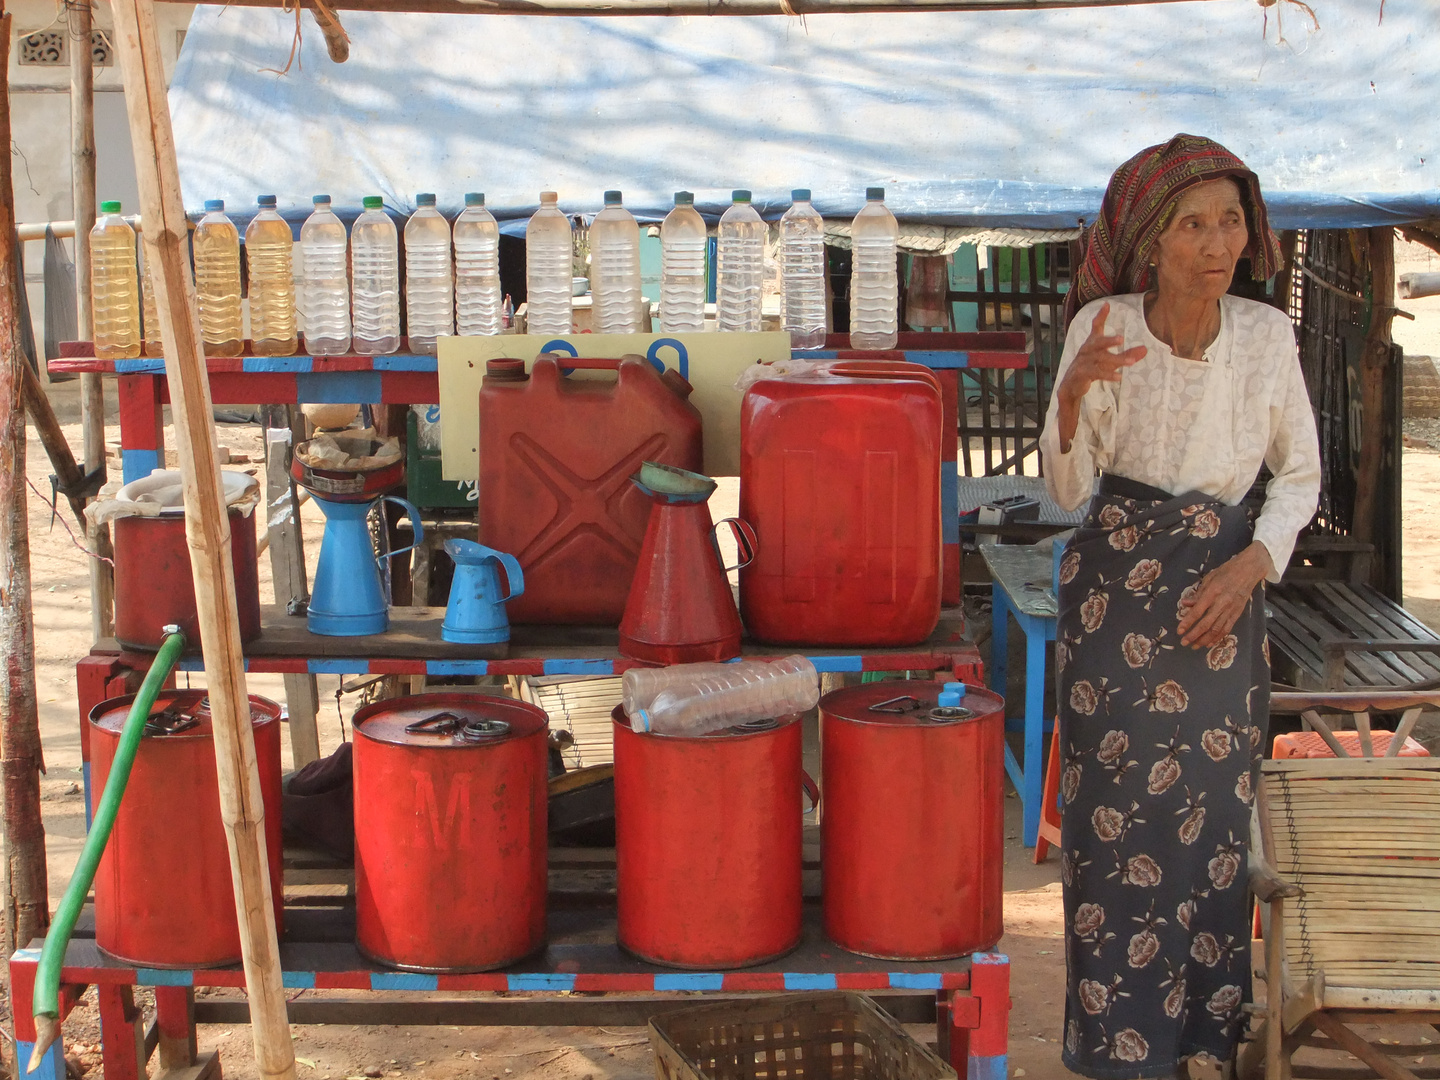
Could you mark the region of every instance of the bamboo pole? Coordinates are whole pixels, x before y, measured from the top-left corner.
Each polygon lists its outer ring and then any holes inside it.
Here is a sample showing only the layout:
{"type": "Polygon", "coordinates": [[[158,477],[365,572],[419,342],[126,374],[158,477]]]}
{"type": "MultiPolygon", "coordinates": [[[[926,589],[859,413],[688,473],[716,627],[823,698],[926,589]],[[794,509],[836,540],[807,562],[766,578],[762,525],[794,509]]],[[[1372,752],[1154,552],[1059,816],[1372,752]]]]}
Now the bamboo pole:
{"type": "Polygon", "coordinates": [[[295,1080],[295,1063],[282,985],[264,833],[264,812],[246,688],[233,575],[228,517],[222,494],[211,399],[194,294],[183,245],[187,234],[153,0],[112,0],[143,217],[147,223],[144,246],[152,271],[162,335],[167,344],[166,371],[185,499],[186,521],[206,679],[212,713],[221,811],[228,842],[257,1068],[263,1080],[295,1080]]]}
{"type": "MultiPolygon", "coordinates": [[[[324,0],[328,9],[398,13],[439,13],[613,16],[725,16],[794,15],[1064,9],[1151,5],[1161,3],[1189,2],[1185,0],[324,0]]],[[[229,0],[242,6],[283,8],[282,0],[229,0]]],[[[195,0],[156,0],[156,2],[191,3],[195,0]]],[[[308,0],[302,0],[304,6],[316,9],[308,0]]]]}
{"type": "MultiPolygon", "coordinates": [[[[26,490],[26,427],[24,369],[28,366],[17,340],[20,280],[11,243],[0,243],[0,792],[3,796],[3,818],[0,822],[0,876],[3,880],[3,917],[0,921],[0,947],[6,956],[44,933],[49,919],[46,859],[40,809],[39,775],[43,767],[34,676],[34,648],[26,490]]],[[[0,156],[0,237],[10,237],[15,224],[10,155],[0,156]]],[[[8,66],[12,21],[0,0],[0,71],[8,66]]],[[[0,86],[0,145],[10,146],[9,86],[0,86]]]]}

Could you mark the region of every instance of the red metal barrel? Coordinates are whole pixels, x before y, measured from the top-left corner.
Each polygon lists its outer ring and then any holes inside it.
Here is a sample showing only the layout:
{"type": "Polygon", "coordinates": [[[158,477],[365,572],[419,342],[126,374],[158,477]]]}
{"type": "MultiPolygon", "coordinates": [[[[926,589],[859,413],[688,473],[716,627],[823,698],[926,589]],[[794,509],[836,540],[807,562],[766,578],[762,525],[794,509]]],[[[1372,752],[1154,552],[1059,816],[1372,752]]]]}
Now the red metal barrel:
{"type": "MultiPolygon", "coordinates": [[[[96,942],[103,951],[126,962],[150,968],[194,968],[233,964],[240,960],[240,942],[226,836],[221,817],[212,727],[204,690],[161,691],[153,707],[146,736],[142,739],[109,843],[101,859],[95,880],[96,942]]],[[[265,814],[265,832],[277,926],[282,918],[281,758],[280,705],[252,694],[250,708],[265,814]]],[[[90,713],[93,791],[103,791],[134,694],[103,701],[90,713]]]]}
{"type": "Polygon", "coordinates": [[[802,729],[798,717],[785,718],[770,727],[741,733],[735,729],[696,738],[633,732],[621,706],[614,713],[615,808],[618,891],[618,942],[623,949],[647,961],[674,967],[711,970],[745,967],[785,954],[798,944],[801,932],[802,729]]]}
{"type": "Polygon", "coordinates": [[[548,716],[535,706],[503,698],[472,694],[436,693],[377,702],[358,711],[354,718],[355,852],[358,948],[374,961],[406,970],[450,972],[481,971],[503,967],[541,948],[546,940],[548,716]]]}
{"type": "Polygon", "coordinates": [[[966,715],[954,717],[935,712],[941,684],[919,681],[888,681],[837,690],[821,698],[823,807],[821,818],[824,922],[828,937],[849,951],[886,959],[932,961],[990,948],[1002,935],[1003,853],[1003,700],[985,690],[970,688],[962,702],[966,715]]]}

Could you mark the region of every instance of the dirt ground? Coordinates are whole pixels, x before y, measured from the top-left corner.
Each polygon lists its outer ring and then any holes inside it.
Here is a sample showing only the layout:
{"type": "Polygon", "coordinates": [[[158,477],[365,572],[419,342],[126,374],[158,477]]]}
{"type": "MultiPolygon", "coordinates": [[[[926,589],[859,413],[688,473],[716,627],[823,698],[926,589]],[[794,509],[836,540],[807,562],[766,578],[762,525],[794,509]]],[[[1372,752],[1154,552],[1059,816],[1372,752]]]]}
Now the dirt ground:
{"type": "MultiPolygon", "coordinates": [[[[385,1076],[521,1080],[640,1080],[654,1072],[643,1028],[409,1028],[295,1026],[293,1030],[301,1080],[333,1080],[385,1076]]],[[[74,664],[91,645],[87,562],[60,520],[52,523],[49,509],[33,491],[29,509],[36,643],[36,673],[47,773],[42,782],[52,905],[62,893],[84,835],[74,664]]],[[[1037,868],[1018,840],[1019,808],[1012,791],[1007,801],[1005,936],[999,947],[1012,958],[1012,1010],[1010,1033],[1010,1076],[1048,1078],[1066,1075],[1058,1060],[1064,997],[1062,917],[1056,858],[1037,868]]],[[[1440,630],[1440,446],[1429,445],[1431,427],[1420,425],[1404,450],[1404,581],[1406,606],[1440,630]]],[[[1396,319],[1394,334],[1408,353],[1440,357],[1440,299],[1401,301],[1416,320],[1396,319]]],[[[201,1050],[220,1049],[226,1075],[242,1080],[255,1077],[248,1027],[201,1027],[201,1050]]],[[[88,1080],[101,1076],[96,1011],[87,1003],[65,1025],[67,1049],[88,1080]]],[[[51,386],[52,398],[73,447],[79,448],[78,381],[51,386]]],[[[335,703],[336,679],[322,679],[320,729],[324,752],[339,743],[340,722],[335,703]]],[[[263,457],[258,426],[221,426],[220,442],[257,463],[263,457]]],[[[1440,269],[1440,258],[1422,247],[1401,243],[1397,249],[1397,272],[1440,269]]],[[[48,496],[50,467],[33,435],[27,447],[27,473],[36,490],[48,496]]],[[[251,676],[251,692],[284,699],[280,676],[251,676]]],[[[321,524],[312,505],[305,508],[312,567],[321,524]]],[[[261,596],[271,597],[269,559],[260,560],[261,596]]],[[[118,447],[118,423],[112,413],[107,433],[118,447]]],[[[916,1036],[933,1039],[933,1032],[914,1028],[916,1036]]]]}

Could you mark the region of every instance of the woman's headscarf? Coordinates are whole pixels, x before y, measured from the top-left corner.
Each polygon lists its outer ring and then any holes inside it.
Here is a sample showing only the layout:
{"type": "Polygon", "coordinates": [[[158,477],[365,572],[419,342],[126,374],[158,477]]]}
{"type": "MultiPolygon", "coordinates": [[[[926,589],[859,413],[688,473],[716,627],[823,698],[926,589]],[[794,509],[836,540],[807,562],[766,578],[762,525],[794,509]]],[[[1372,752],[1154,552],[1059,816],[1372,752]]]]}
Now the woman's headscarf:
{"type": "Polygon", "coordinates": [[[1065,306],[1066,325],[1086,303],[1107,296],[1145,291],[1149,287],[1152,256],[1158,239],[1168,224],[1175,201],[1188,187],[1228,177],[1238,181],[1251,239],[1247,248],[1254,280],[1265,281],[1279,269],[1281,258],[1278,242],[1270,228],[1257,176],[1235,155],[1206,137],[1178,134],[1167,143],[1146,148],[1118,168],[1109,181],[1099,216],[1086,234],[1084,259],[1073,277],[1065,306]]]}

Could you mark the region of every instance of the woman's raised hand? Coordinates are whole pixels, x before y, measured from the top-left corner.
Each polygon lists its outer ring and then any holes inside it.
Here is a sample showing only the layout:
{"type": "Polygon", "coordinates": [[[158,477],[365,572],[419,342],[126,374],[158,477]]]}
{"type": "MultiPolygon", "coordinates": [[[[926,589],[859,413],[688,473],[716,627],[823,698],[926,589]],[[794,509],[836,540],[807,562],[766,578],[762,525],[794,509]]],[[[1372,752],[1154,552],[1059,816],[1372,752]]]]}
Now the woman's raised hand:
{"type": "Polygon", "coordinates": [[[1055,391],[1059,398],[1059,430],[1062,453],[1069,453],[1078,424],[1080,402],[1095,381],[1121,382],[1121,371],[1146,356],[1147,350],[1142,344],[1117,352],[1124,342],[1123,335],[1107,335],[1104,328],[1111,308],[1108,301],[1099,306],[1090,333],[1070,364],[1062,381],[1055,391]]]}

